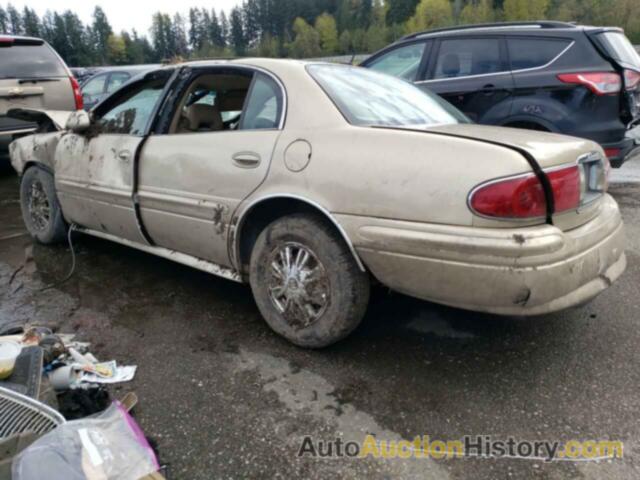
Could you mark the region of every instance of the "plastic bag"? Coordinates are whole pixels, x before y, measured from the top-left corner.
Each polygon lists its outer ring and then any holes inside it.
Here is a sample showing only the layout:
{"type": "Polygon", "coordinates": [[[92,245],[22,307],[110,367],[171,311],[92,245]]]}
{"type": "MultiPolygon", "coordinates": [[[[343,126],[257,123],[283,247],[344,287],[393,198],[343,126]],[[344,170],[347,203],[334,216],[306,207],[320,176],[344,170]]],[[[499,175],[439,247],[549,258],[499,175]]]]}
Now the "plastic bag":
{"type": "Polygon", "coordinates": [[[157,458],[145,438],[140,428],[122,405],[116,401],[107,409],[98,415],[65,423],[40,438],[17,456],[12,463],[12,480],[87,480],[137,480],[159,469],[157,458]]]}

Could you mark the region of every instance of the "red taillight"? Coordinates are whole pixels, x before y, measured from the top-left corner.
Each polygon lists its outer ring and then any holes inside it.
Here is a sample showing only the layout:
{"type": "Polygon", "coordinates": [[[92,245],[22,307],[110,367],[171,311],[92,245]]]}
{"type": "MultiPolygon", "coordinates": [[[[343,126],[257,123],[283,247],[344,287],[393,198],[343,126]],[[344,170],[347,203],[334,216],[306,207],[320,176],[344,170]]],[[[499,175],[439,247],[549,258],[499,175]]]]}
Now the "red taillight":
{"type": "Polygon", "coordinates": [[[601,95],[614,94],[620,92],[621,88],[621,78],[617,73],[601,72],[587,72],[583,73],[572,73],[560,74],[556,77],[564,83],[583,85],[597,95],[601,95]]]}
{"type": "Polygon", "coordinates": [[[527,218],[544,216],[546,212],[546,203],[543,188],[536,176],[533,174],[520,177],[494,182],[481,187],[471,194],[470,205],[473,210],[479,214],[492,217],[509,218],[527,218]]]}
{"type": "Polygon", "coordinates": [[[640,72],[632,70],[624,70],[625,86],[626,90],[633,90],[637,88],[640,83],[640,72]]]}
{"type": "Polygon", "coordinates": [[[621,152],[621,148],[605,148],[604,150],[606,157],[610,159],[611,158],[617,157],[620,153],[621,152]]]}
{"type": "Polygon", "coordinates": [[[0,43],[8,44],[14,42],[14,39],[12,37],[4,36],[0,36],[0,43]]]}
{"type": "Polygon", "coordinates": [[[77,80],[71,75],[70,80],[73,91],[76,109],[79,110],[83,109],[83,98],[80,86],[77,80]]]}
{"type": "MultiPolygon", "coordinates": [[[[547,209],[544,190],[536,175],[532,174],[493,182],[477,189],[472,193],[469,203],[472,209],[477,213],[481,215],[500,218],[533,218],[545,216],[547,209]]],[[[546,173],[554,196],[555,212],[559,212],[579,207],[580,202],[581,190],[580,171],[578,165],[551,171],[546,173]]]]}
{"type": "Polygon", "coordinates": [[[580,169],[578,165],[569,167],[547,172],[547,176],[551,185],[554,198],[554,209],[555,213],[566,211],[572,209],[579,208],[581,197],[581,184],[580,169]]]}

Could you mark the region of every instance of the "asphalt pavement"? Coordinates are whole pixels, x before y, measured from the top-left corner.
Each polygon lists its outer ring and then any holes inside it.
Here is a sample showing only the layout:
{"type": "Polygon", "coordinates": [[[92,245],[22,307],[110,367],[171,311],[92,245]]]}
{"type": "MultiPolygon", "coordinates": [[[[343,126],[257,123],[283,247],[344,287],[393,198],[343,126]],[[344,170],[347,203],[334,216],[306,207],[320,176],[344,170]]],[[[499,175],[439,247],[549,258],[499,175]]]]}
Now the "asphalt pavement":
{"type": "Polygon", "coordinates": [[[611,191],[622,207],[628,239],[628,267],[621,279],[587,306],[551,315],[528,319],[484,315],[439,306],[377,289],[364,322],[350,338],[328,349],[313,351],[296,348],[272,333],[260,317],[249,288],[118,245],[76,234],[77,268],[71,280],[42,292],[37,289],[63,278],[71,265],[68,246],[35,246],[25,234],[18,203],[18,179],[10,172],[0,173],[0,322],[50,325],[91,342],[97,358],[138,365],[137,378],[112,390],[115,397],[134,390],[141,400],[134,412],[146,434],[153,438],[172,479],[285,478],[588,479],[640,479],[640,367],[640,182],[640,159],[614,173],[611,191]],[[413,439],[424,434],[443,441],[474,435],[533,440],[608,439],[624,441],[624,458],[597,462],[546,461],[525,459],[328,459],[297,456],[306,434],[317,440],[361,440],[366,433],[387,440],[413,439]]]}

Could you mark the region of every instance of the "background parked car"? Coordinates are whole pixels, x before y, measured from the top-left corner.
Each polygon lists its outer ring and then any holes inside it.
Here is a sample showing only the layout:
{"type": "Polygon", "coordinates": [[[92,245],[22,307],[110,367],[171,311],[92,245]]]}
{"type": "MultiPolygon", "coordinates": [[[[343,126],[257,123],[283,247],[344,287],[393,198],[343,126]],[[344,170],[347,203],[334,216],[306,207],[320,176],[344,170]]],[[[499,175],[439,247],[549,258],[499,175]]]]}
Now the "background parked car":
{"type": "Polygon", "coordinates": [[[442,29],[409,35],[367,59],[362,66],[401,77],[439,94],[476,122],[563,133],[591,139],[602,145],[613,166],[619,166],[636,146],[635,141],[626,135],[628,129],[640,120],[640,57],[620,28],[578,26],[562,22],[526,22],[475,25],[442,29]]]}
{"type": "Polygon", "coordinates": [[[83,82],[81,87],[82,89],[84,108],[88,111],[130,79],[130,78],[154,69],[158,68],[158,65],[140,65],[135,66],[104,68],[83,82]]]}
{"type": "Polygon", "coordinates": [[[39,38],[1,35],[0,40],[0,159],[8,159],[8,145],[16,137],[33,132],[38,125],[28,121],[14,119],[6,116],[6,112],[12,108],[36,108],[55,110],[73,110],[83,108],[79,84],[64,62],[50,45],[39,38]]]}
{"type": "Polygon", "coordinates": [[[69,69],[77,80],[81,84],[97,73],[98,69],[89,67],[86,68],[82,67],[73,67],[69,69]]]}

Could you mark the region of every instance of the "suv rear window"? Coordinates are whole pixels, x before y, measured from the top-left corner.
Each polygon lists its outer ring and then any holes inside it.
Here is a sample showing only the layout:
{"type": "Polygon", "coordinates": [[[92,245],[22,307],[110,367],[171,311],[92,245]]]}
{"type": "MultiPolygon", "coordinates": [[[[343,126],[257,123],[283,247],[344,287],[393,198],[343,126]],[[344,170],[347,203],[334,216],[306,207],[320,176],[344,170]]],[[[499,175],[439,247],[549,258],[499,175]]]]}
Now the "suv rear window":
{"type": "Polygon", "coordinates": [[[620,62],[635,66],[640,67],[640,57],[631,43],[623,33],[610,31],[598,35],[610,56],[620,62]]]}
{"type": "Polygon", "coordinates": [[[53,50],[46,44],[20,44],[16,42],[0,42],[0,79],[7,78],[29,78],[60,77],[67,76],[67,72],[62,63],[53,50]]]}
{"type": "Polygon", "coordinates": [[[512,70],[517,70],[540,67],[549,63],[562,53],[569,45],[572,41],[565,39],[543,39],[521,38],[508,38],[507,41],[512,70]]]}

